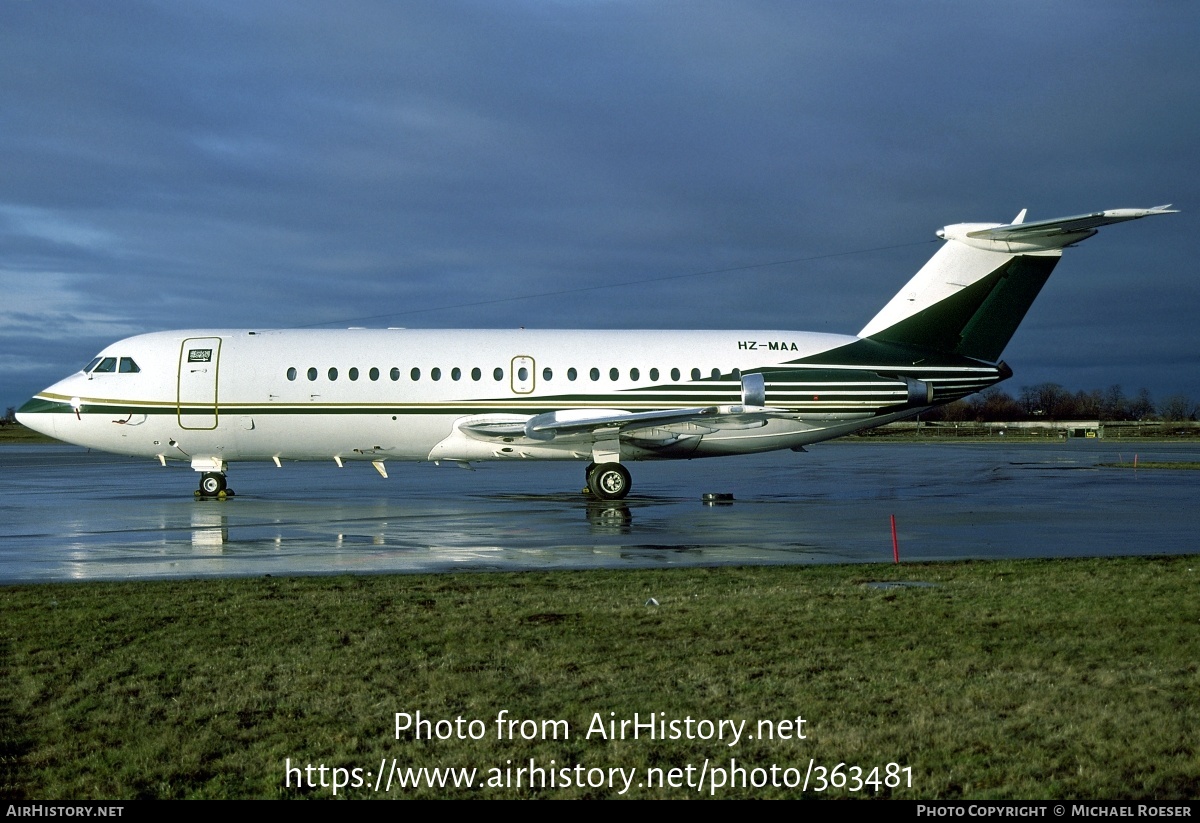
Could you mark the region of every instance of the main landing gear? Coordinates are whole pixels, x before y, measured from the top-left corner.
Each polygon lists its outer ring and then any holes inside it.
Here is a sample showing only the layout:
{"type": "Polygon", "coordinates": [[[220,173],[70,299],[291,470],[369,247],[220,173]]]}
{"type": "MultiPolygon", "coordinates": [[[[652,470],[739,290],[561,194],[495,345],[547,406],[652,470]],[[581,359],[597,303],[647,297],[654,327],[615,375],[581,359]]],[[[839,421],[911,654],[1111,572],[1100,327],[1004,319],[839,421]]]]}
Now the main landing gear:
{"type": "Polygon", "coordinates": [[[623,465],[613,462],[599,464],[591,463],[586,470],[587,490],[598,499],[605,500],[620,500],[625,498],[631,489],[631,477],[629,472],[623,465]]]}
{"type": "Polygon", "coordinates": [[[201,477],[198,490],[193,494],[199,499],[223,499],[234,496],[234,492],[227,488],[226,475],[222,472],[204,472],[201,477]]]}

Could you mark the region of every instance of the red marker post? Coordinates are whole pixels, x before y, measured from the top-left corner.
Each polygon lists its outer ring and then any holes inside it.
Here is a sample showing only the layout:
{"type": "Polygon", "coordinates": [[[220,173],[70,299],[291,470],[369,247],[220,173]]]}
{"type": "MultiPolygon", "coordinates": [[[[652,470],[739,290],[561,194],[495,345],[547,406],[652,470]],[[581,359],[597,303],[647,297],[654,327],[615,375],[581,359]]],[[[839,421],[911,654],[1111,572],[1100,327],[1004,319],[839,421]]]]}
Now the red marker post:
{"type": "Polygon", "coordinates": [[[894,563],[899,564],[899,554],[895,515],[893,513],[890,517],[891,527],[891,531],[893,546],[893,553],[894,563]]]}

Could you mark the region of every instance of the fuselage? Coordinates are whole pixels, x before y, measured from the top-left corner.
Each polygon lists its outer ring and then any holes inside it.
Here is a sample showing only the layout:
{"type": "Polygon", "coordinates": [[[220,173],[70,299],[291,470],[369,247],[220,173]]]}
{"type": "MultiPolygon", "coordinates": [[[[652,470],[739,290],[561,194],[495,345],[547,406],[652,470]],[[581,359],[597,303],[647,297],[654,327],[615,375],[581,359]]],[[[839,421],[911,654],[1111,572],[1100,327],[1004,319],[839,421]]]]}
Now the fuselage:
{"type": "Polygon", "coordinates": [[[661,431],[645,427],[617,439],[621,459],[692,457],[792,448],[883,423],[978,390],[1003,378],[997,366],[962,359],[942,363],[843,335],[773,331],[367,330],[197,330],[146,333],[107,346],[87,368],[49,387],[20,409],[21,422],[59,439],[107,451],[172,460],[235,462],[249,460],[379,460],[593,459],[592,446],[566,436],[552,440],[480,435],[471,421],[516,421],[553,411],[578,415],[734,406],[745,402],[744,375],[763,374],[766,405],[776,413],[751,424],[672,423],[661,431]]]}
{"type": "Polygon", "coordinates": [[[1023,210],[1011,224],[975,223],[946,226],[938,234],[947,242],[855,336],[786,331],[344,330],[187,330],[144,334],[113,343],[82,370],[36,395],[17,412],[21,423],[65,441],[112,452],[187,462],[202,474],[198,496],[223,495],[227,463],[258,460],[368,460],[386,477],[385,462],[559,459],[591,461],[585,475],[590,492],[601,499],[620,499],[630,491],[630,476],[622,461],[715,456],[799,447],[891,422],[983,389],[1012,375],[999,357],[1062,255],[1063,249],[1092,235],[1100,226],[1174,212],[1163,205],[1148,209],[1119,209],[1027,223],[1023,210]]]}

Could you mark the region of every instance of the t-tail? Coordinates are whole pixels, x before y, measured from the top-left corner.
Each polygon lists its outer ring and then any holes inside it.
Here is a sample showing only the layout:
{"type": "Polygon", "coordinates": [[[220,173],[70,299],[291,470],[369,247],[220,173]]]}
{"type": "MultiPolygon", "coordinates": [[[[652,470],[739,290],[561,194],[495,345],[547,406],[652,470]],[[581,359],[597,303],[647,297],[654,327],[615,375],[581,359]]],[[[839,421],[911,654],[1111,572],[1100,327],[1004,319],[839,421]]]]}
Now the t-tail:
{"type": "Polygon", "coordinates": [[[1060,258],[1064,249],[1096,234],[1098,227],[1153,215],[1176,213],[1167,205],[1144,209],[1115,209],[1083,215],[1026,223],[1024,209],[1011,224],[967,223],[947,226],[936,233],[947,242],[891,301],[859,332],[858,337],[996,363],[1060,258]]]}

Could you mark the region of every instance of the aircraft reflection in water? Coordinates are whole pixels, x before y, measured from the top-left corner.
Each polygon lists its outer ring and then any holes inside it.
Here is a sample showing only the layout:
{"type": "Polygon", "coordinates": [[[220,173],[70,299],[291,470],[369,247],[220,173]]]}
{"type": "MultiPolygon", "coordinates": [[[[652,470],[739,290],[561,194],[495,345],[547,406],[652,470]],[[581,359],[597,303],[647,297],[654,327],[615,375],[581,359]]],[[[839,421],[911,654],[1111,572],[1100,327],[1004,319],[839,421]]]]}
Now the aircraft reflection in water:
{"type": "MultiPolygon", "coordinates": [[[[432,573],[456,570],[532,570],[891,561],[890,515],[897,515],[902,558],[911,561],[1193,553],[1196,522],[1191,490],[1171,472],[1128,474],[1098,466],[1118,458],[1119,442],[1079,438],[1048,443],[938,444],[890,447],[860,442],[814,449],[803,457],[803,483],[797,483],[797,456],[785,452],[746,456],[732,474],[726,461],[698,461],[682,473],[671,463],[640,464],[640,494],[619,502],[580,497],[577,487],[555,494],[540,489],[571,487],[575,469],[568,463],[483,464],[475,475],[413,464],[401,486],[381,481],[369,470],[340,472],[332,462],[285,473],[263,462],[236,467],[247,492],[221,505],[202,505],[148,488],[165,471],[156,464],[63,447],[14,445],[0,451],[8,508],[0,523],[0,580],[12,583],[60,580],[349,573],[432,573]],[[705,489],[734,492],[733,504],[707,506],[698,496],[705,489]],[[76,477],[79,484],[65,507],[63,493],[76,477]],[[336,482],[344,493],[324,496],[323,490],[336,482]]],[[[1196,462],[1200,446],[1183,442],[1142,446],[1142,460],[1196,462]]]]}
{"type": "MultiPolygon", "coordinates": [[[[224,508],[194,508],[189,516],[190,547],[198,553],[194,556],[221,556],[226,548],[244,548],[256,551],[290,551],[293,543],[302,544],[304,539],[285,535],[281,528],[272,535],[264,535],[262,527],[235,526],[231,535],[229,519],[224,508]]],[[[622,501],[590,501],[584,510],[589,535],[633,535],[634,518],[629,506],[622,501]]],[[[396,551],[411,551],[414,547],[410,539],[385,524],[370,530],[370,524],[359,524],[366,533],[336,532],[328,543],[333,549],[374,547],[396,551]]],[[[441,532],[440,537],[443,545],[436,550],[454,552],[454,546],[472,544],[478,536],[471,533],[441,532]]],[[[164,524],[161,531],[168,532],[168,527],[164,524]]]]}
{"type": "Polygon", "coordinates": [[[21,423],[61,440],[115,453],[189,463],[201,476],[198,496],[225,496],[228,464],[241,461],[366,461],[384,477],[392,461],[586,460],[586,486],[597,499],[620,500],[631,490],[628,462],[727,455],[793,449],[899,420],[978,391],[1012,376],[1000,355],[1065,249],[1095,234],[1099,226],[1173,212],[1162,207],[1120,209],[1027,224],[1024,210],[1011,224],[971,223],[946,226],[937,235],[948,242],[856,336],[787,331],[265,330],[196,329],[136,335],[105,348],[86,368],[39,393],[17,411],[21,423]]]}

